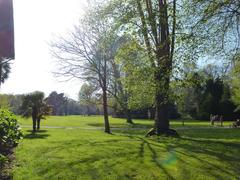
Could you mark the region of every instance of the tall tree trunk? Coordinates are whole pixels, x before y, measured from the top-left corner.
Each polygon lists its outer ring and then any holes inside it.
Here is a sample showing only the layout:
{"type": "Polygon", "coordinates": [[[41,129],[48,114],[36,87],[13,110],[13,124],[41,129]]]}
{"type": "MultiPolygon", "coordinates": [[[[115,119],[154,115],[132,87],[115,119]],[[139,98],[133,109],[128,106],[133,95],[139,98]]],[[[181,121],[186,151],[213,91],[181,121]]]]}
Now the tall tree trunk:
{"type": "Polygon", "coordinates": [[[174,134],[173,130],[169,130],[168,107],[168,98],[170,78],[171,73],[172,69],[172,61],[173,57],[175,36],[176,16],[176,0],[173,0],[173,18],[172,39],[170,40],[169,26],[168,17],[168,5],[166,0],[158,0],[158,13],[154,13],[153,8],[153,2],[150,0],[145,0],[145,10],[141,0],[137,0],[137,8],[142,24],[142,32],[147,50],[150,62],[154,71],[154,82],[156,86],[155,95],[155,104],[156,108],[155,115],[155,124],[156,134],[159,135],[162,133],[170,133],[174,134]],[[149,30],[152,30],[150,35],[149,30]]]}
{"type": "Polygon", "coordinates": [[[156,107],[155,122],[155,126],[157,135],[160,135],[162,133],[167,133],[169,129],[168,108],[168,96],[169,90],[170,76],[172,68],[172,61],[170,53],[169,31],[168,20],[167,5],[165,0],[164,1],[160,0],[159,3],[159,18],[161,31],[160,34],[160,46],[155,48],[157,49],[156,54],[157,65],[155,71],[156,95],[155,93],[155,97],[156,107]]]}
{"type": "MultiPolygon", "coordinates": [[[[166,62],[169,60],[164,58],[163,56],[162,59],[160,59],[162,68],[157,68],[155,72],[156,91],[155,94],[156,109],[155,114],[155,126],[157,135],[161,135],[159,134],[164,133],[169,129],[168,108],[168,101],[169,81],[169,75],[168,70],[164,70],[167,69],[168,69],[167,63],[162,63],[163,62],[165,61],[166,62]]],[[[168,58],[168,56],[165,56],[165,58],[168,58]]]]}
{"type": "Polygon", "coordinates": [[[107,98],[106,86],[104,85],[103,89],[102,87],[103,95],[103,105],[104,119],[105,128],[105,132],[110,134],[111,133],[110,128],[108,115],[108,111],[107,98]]]}
{"type": "MultiPolygon", "coordinates": [[[[104,77],[106,77],[102,79],[102,85],[103,101],[103,110],[104,118],[105,132],[110,134],[111,133],[110,128],[108,116],[108,111],[107,96],[107,89],[106,74],[106,69],[104,69],[104,77]]],[[[106,66],[106,61],[105,63],[105,68],[106,66]]]]}

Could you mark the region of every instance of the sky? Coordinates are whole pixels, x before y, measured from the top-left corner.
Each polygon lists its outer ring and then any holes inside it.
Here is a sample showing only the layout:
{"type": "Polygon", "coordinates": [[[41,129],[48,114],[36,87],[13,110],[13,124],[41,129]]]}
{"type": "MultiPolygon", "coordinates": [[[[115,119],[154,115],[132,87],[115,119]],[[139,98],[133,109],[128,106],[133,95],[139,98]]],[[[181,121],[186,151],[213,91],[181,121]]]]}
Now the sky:
{"type": "Polygon", "coordinates": [[[46,97],[51,91],[56,91],[59,93],[64,93],[69,97],[77,100],[79,90],[83,82],[80,80],[74,80],[67,82],[62,82],[53,75],[53,72],[56,71],[56,60],[51,56],[49,42],[59,35],[63,36],[72,28],[74,24],[77,24],[79,19],[83,16],[84,10],[84,0],[13,0],[14,8],[15,43],[15,59],[12,63],[10,76],[8,80],[1,86],[0,93],[17,94],[29,93],[37,90],[45,92],[46,97]]]}

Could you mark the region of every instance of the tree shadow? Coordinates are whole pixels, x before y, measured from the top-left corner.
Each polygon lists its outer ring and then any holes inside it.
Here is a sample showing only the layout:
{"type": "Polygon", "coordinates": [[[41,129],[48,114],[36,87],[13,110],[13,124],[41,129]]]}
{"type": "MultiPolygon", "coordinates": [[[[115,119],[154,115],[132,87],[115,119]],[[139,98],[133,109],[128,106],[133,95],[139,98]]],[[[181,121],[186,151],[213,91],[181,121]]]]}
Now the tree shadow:
{"type": "MultiPolygon", "coordinates": [[[[239,166],[240,158],[236,150],[240,149],[240,142],[225,142],[217,140],[201,139],[194,139],[189,137],[175,138],[171,138],[170,142],[168,138],[161,138],[161,145],[155,142],[160,141],[156,139],[149,139],[149,141],[141,137],[137,137],[141,142],[139,148],[138,156],[141,157],[143,163],[145,149],[148,148],[151,153],[152,160],[156,165],[160,169],[167,175],[169,179],[175,179],[167,170],[164,166],[163,162],[158,160],[159,153],[157,153],[154,147],[163,148],[162,144],[164,144],[167,150],[171,153],[171,149],[175,149],[173,150],[176,155],[177,160],[179,160],[183,165],[180,169],[181,171],[185,172],[186,177],[188,176],[188,172],[184,165],[187,164],[189,162],[185,159],[191,159],[195,160],[201,164],[205,164],[207,166],[202,167],[202,170],[205,171],[217,179],[221,179],[223,178],[221,174],[225,174],[223,176],[236,177],[240,171],[238,170],[239,166]],[[211,159],[205,159],[201,157],[209,157],[214,159],[218,159],[224,161],[225,167],[217,163],[211,162],[211,159]],[[227,152],[223,152],[223,149],[228,149],[227,152]],[[148,142],[152,140],[154,142],[148,142]]],[[[189,166],[193,166],[190,163],[189,166]]]]}
{"type": "MultiPolygon", "coordinates": [[[[111,123],[111,128],[130,128],[128,129],[135,128],[147,128],[145,129],[150,128],[152,127],[152,125],[136,123],[113,123],[112,125],[111,123]]],[[[104,123],[87,123],[88,126],[99,127],[104,127],[104,123]]]]}
{"type": "MultiPolygon", "coordinates": [[[[119,128],[122,127],[120,128],[127,126],[123,123],[113,123],[115,124],[111,124],[111,128],[119,128]]],[[[104,127],[104,123],[87,123],[88,126],[99,127],[104,127]]]]}
{"type": "MultiPolygon", "coordinates": [[[[235,177],[237,177],[237,174],[233,174],[232,172],[236,172],[239,167],[240,157],[239,159],[239,154],[237,153],[237,149],[240,149],[240,143],[228,142],[223,142],[214,140],[210,140],[206,139],[207,140],[187,138],[185,137],[180,139],[185,140],[186,140],[190,142],[191,143],[184,143],[180,141],[179,142],[175,144],[176,148],[184,149],[184,151],[178,150],[176,150],[177,153],[194,159],[206,165],[206,167],[203,167],[207,170],[210,169],[214,169],[218,172],[221,172],[228,176],[235,177]],[[224,161],[227,166],[221,166],[220,164],[216,164],[212,162],[208,159],[200,158],[203,156],[201,155],[207,156],[224,161]],[[228,150],[227,152],[223,152],[223,148],[227,148],[228,150]]],[[[221,178],[219,174],[215,172],[209,171],[210,174],[218,179],[222,179],[221,178]]]]}
{"type": "Polygon", "coordinates": [[[234,129],[218,127],[209,127],[199,128],[195,127],[193,128],[187,128],[183,130],[184,129],[179,130],[180,133],[181,131],[183,135],[186,136],[193,138],[198,138],[200,137],[206,139],[221,139],[219,140],[226,139],[230,139],[228,140],[234,139],[238,139],[240,138],[240,134],[238,130],[234,129]]]}
{"type": "Polygon", "coordinates": [[[30,133],[24,135],[23,138],[26,139],[45,139],[50,135],[45,133],[49,131],[45,130],[40,130],[36,132],[33,132],[32,130],[28,130],[26,131],[30,133]]]}
{"type": "MultiPolygon", "coordinates": [[[[47,130],[39,130],[34,133],[45,133],[49,131],[47,130]]],[[[32,133],[34,132],[31,130],[27,130],[27,132],[32,133]]]]}
{"type": "Polygon", "coordinates": [[[227,146],[231,148],[236,148],[240,149],[240,143],[236,142],[223,142],[218,140],[206,139],[197,139],[186,137],[181,137],[182,141],[183,140],[191,141],[197,143],[202,143],[214,146],[217,144],[218,145],[225,146],[225,147],[227,146]]]}
{"type": "Polygon", "coordinates": [[[174,180],[174,178],[166,169],[165,167],[164,169],[162,162],[160,161],[159,160],[158,154],[156,152],[149,142],[143,138],[139,138],[141,137],[137,138],[141,141],[139,149],[139,151],[138,155],[143,159],[144,157],[145,146],[150,150],[151,154],[152,161],[154,162],[156,166],[166,174],[168,179],[174,180]]]}

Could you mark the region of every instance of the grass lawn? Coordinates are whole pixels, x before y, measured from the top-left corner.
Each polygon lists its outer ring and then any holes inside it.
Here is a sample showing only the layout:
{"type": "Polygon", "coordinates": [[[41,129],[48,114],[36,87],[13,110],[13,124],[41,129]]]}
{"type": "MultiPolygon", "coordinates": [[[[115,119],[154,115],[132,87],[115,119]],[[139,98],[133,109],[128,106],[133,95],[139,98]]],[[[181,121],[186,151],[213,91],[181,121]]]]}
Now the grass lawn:
{"type": "MultiPolygon", "coordinates": [[[[50,117],[41,124],[44,126],[60,126],[63,128],[58,128],[44,127],[41,131],[34,135],[30,131],[31,120],[20,119],[20,122],[23,127],[25,137],[16,150],[16,162],[13,171],[13,179],[48,179],[52,180],[57,179],[107,179],[111,180],[116,179],[185,179],[239,179],[240,175],[240,129],[235,129],[216,127],[209,127],[209,122],[189,121],[185,122],[185,126],[181,127],[181,121],[172,121],[171,126],[176,129],[182,138],[162,137],[158,137],[145,138],[146,129],[152,126],[152,121],[137,120],[135,126],[126,125],[125,120],[109,118],[113,128],[113,135],[109,135],[104,133],[98,128],[102,126],[103,119],[99,116],[92,117],[74,116],[66,116],[64,117],[50,117]]],[[[229,127],[229,122],[224,124],[229,127]]]]}

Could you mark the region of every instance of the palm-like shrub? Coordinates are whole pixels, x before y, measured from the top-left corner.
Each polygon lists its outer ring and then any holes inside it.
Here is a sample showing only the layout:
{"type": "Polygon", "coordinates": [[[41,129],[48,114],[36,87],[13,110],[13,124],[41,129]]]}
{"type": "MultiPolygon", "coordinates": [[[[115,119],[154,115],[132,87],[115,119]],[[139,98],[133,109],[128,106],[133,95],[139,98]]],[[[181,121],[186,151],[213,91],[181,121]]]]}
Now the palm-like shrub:
{"type": "Polygon", "coordinates": [[[23,98],[23,102],[21,108],[21,113],[23,117],[27,118],[32,117],[33,125],[33,130],[35,133],[35,131],[40,129],[40,123],[41,119],[45,119],[45,116],[50,114],[51,112],[51,108],[46,102],[44,98],[44,93],[42,92],[37,91],[32,93],[31,93],[24,96],[23,98]]]}
{"type": "Polygon", "coordinates": [[[9,75],[11,69],[9,61],[11,60],[7,59],[4,59],[0,57],[0,87],[1,85],[1,84],[5,82],[6,79],[8,79],[9,75]]]}

